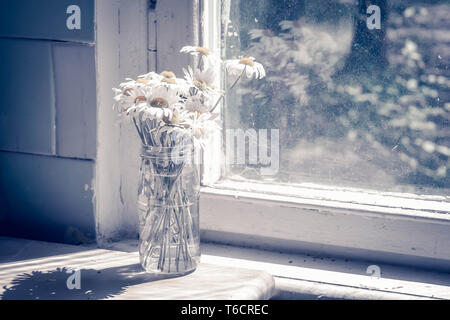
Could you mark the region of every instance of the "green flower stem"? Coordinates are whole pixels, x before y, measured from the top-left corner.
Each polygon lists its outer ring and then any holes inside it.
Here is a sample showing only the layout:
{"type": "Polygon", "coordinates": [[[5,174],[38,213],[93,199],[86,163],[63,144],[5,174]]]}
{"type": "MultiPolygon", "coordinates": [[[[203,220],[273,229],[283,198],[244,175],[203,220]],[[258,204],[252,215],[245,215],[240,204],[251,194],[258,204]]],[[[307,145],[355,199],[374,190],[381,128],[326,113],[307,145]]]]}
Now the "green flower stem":
{"type": "Polygon", "coordinates": [[[223,93],[219,98],[213,107],[209,112],[213,112],[214,110],[222,99],[223,99],[227,92],[228,91],[233,89],[237,83],[239,81],[246,70],[246,64],[242,72],[230,87],[230,88],[223,93]]]}

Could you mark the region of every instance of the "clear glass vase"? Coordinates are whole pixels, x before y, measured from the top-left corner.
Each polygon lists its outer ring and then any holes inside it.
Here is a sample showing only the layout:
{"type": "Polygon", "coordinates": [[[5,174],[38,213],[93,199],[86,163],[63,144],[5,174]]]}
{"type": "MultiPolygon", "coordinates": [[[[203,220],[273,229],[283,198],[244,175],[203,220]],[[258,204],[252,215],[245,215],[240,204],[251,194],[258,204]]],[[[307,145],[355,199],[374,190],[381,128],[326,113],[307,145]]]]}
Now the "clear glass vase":
{"type": "Polygon", "coordinates": [[[140,177],[138,192],[139,231],[139,249],[140,263],[145,270],[152,273],[181,275],[195,270],[200,260],[199,209],[200,167],[196,159],[193,144],[176,147],[146,146],[142,147],[140,177]]]}

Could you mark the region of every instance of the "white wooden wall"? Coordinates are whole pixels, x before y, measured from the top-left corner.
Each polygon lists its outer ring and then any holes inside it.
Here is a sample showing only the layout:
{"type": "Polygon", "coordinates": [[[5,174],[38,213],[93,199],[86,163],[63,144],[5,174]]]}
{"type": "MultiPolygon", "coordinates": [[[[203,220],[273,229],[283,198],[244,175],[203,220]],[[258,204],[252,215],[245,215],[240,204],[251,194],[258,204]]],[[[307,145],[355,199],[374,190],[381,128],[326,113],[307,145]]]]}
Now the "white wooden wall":
{"type": "Polygon", "coordinates": [[[137,215],[136,204],[138,183],[140,142],[133,126],[120,123],[117,117],[117,111],[113,110],[113,97],[112,88],[115,87],[127,77],[135,78],[139,75],[151,71],[172,70],[181,78],[181,68],[191,62],[189,57],[178,52],[183,45],[198,45],[198,0],[159,0],[152,11],[147,0],[96,0],[96,36],[97,40],[96,53],[97,81],[97,156],[95,178],[95,200],[97,241],[100,246],[107,246],[108,242],[124,238],[137,237],[137,215]]]}

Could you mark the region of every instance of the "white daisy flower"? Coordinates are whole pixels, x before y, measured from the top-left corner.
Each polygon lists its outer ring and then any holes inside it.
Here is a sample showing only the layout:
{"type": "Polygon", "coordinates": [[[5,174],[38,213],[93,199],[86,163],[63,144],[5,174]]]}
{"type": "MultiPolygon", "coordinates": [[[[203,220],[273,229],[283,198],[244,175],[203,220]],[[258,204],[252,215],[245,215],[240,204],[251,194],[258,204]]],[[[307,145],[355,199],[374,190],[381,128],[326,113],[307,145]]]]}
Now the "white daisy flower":
{"type": "Polygon", "coordinates": [[[209,111],[213,106],[213,100],[211,100],[210,96],[206,95],[202,92],[198,94],[189,96],[186,100],[185,103],[185,109],[192,112],[195,111],[202,113],[209,111]]]}
{"type": "Polygon", "coordinates": [[[262,79],[266,75],[263,65],[255,61],[255,58],[251,57],[243,57],[239,59],[233,59],[225,61],[225,66],[229,74],[233,76],[239,76],[245,72],[245,76],[249,79],[255,77],[255,79],[262,79]]]}
{"type": "Polygon", "coordinates": [[[216,73],[213,68],[208,68],[203,71],[196,68],[194,71],[189,65],[187,70],[183,67],[183,73],[184,71],[186,81],[193,84],[197,88],[202,91],[213,90],[215,86],[214,83],[216,79],[216,73]]]}
{"type": "Polygon", "coordinates": [[[194,56],[198,56],[200,55],[201,60],[203,64],[203,68],[206,69],[221,63],[221,59],[217,55],[213,54],[210,50],[204,47],[198,46],[185,46],[179,51],[181,52],[190,54],[194,56]]]}
{"type": "Polygon", "coordinates": [[[127,109],[126,110],[127,114],[144,112],[143,117],[146,118],[159,120],[163,120],[167,122],[171,121],[175,109],[181,108],[180,98],[177,92],[165,86],[157,86],[159,87],[147,88],[145,95],[139,96],[135,98],[133,106],[127,109]]]}
{"type": "Polygon", "coordinates": [[[155,72],[149,72],[149,73],[138,76],[138,79],[135,81],[139,81],[139,83],[142,83],[148,85],[152,85],[160,82],[163,77],[163,76],[155,72]]]}
{"type": "Polygon", "coordinates": [[[194,55],[202,54],[207,56],[211,54],[210,50],[204,47],[196,46],[185,46],[179,51],[183,53],[188,53],[194,55]]]}
{"type": "Polygon", "coordinates": [[[172,88],[162,85],[153,88],[149,91],[148,100],[149,104],[154,107],[171,107],[180,103],[180,97],[177,91],[172,88]]]}
{"type": "Polygon", "coordinates": [[[127,81],[122,83],[119,85],[123,90],[130,89],[138,87],[145,87],[148,82],[146,79],[139,78],[135,80],[134,79],[126,78],[127,81]]]}
{"type": "Polygon", "coordinates": [[[133,107],[137,104],[141,102],[146,100],[147,90],[143,87],[137,86],[131,87],[133,86],[126,86],[122,89],[113,89],[116,93],[114,99],[120,107],[120,112],[124,111],[128,112],[129,109],[133,107]]]}
{"type": "Polygon", "coordinates": [[[173,115],[175,110],[181,107],[180,97],[176,91],[166,86],[162,85],[151,89],[147,97],[147,102],[148,108],[146,111],[151,118],[154,119],[169,121],[172,120],[173,115]]]}
{"type": "Polygon", "coordinates": [[[221,129],[216,119],[215,115],[211,115],[210,113],[203,113],[183,111],[180,114],[180,124],[183,125],[191,130],[193,134],[197,139],[201,139],[203,137],[211,131],[221,129]]]}
{"type": "Polygon", "coordinates": [[[159,82],[152,84],[156,87],[165,87],[166,89],[176,93],[183,96],[187,95],[191,86],[190,85],[185,79],[182,79],[174,77],[162,77],[159,82]]]}

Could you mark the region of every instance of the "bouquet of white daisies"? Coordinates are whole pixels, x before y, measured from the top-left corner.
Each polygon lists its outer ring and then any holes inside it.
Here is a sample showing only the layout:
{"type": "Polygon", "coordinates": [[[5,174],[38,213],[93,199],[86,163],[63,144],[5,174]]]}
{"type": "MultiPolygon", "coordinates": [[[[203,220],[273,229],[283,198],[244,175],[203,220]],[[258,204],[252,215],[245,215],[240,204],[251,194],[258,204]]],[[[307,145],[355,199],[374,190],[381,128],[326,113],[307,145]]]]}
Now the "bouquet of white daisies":
{"type": "Polygon", "coordinates": [[[263,78],[265,74],[263,66],[250,57],[222,61],[206,48],[187,46],[182,48],[181,52],[198,56],[198,67],[183,69],[184,78],[177,78],[172,71],[164,71],[160,73],[151,72],[140,76],[136,79],[127,79],[114,89],[116,105],[121,116],[132,121],[142,142],[142,156],[138,201],[140,236],[140,244],[139,249],[142,266],[148,271],[163,273],[183,273],[196,268],[199,255],[198,204],[199,172],[192,169],[189,157],[195,146],[203,147],[202,139],[212,131],[220,128],[220,120],[216,108],[226,92],[219,90],[217,84],[217,66],[224,66],[232,81],[231,90],[241,78],[263,78]]]}
{"type": "Polygon", "coordinates": [[[199,67],[183,69],[185,78],[177,78],[172,71],[164,71],[159,74],[152,72],[140,76],[135,80],[129,78],[114,89],[116,104],[121,114],[131,118],[135,125],[143,145],[164,145],[164,141],[160,140],[162,131],[168,135],[175,130],[180,129],[190,134],[199,142],[211,130],[219,129],[219,119],[216,107],[226,93],[217,88],[217,65],[224,65],[229,76],[235,80],[228,90],[231,90],[242,77],[251,78],[262,78],[266,75],[263,66],[251,57],[246,57],[223,61],[204,47],[185,46],[179,51],[199,57],[199,67]]]}

